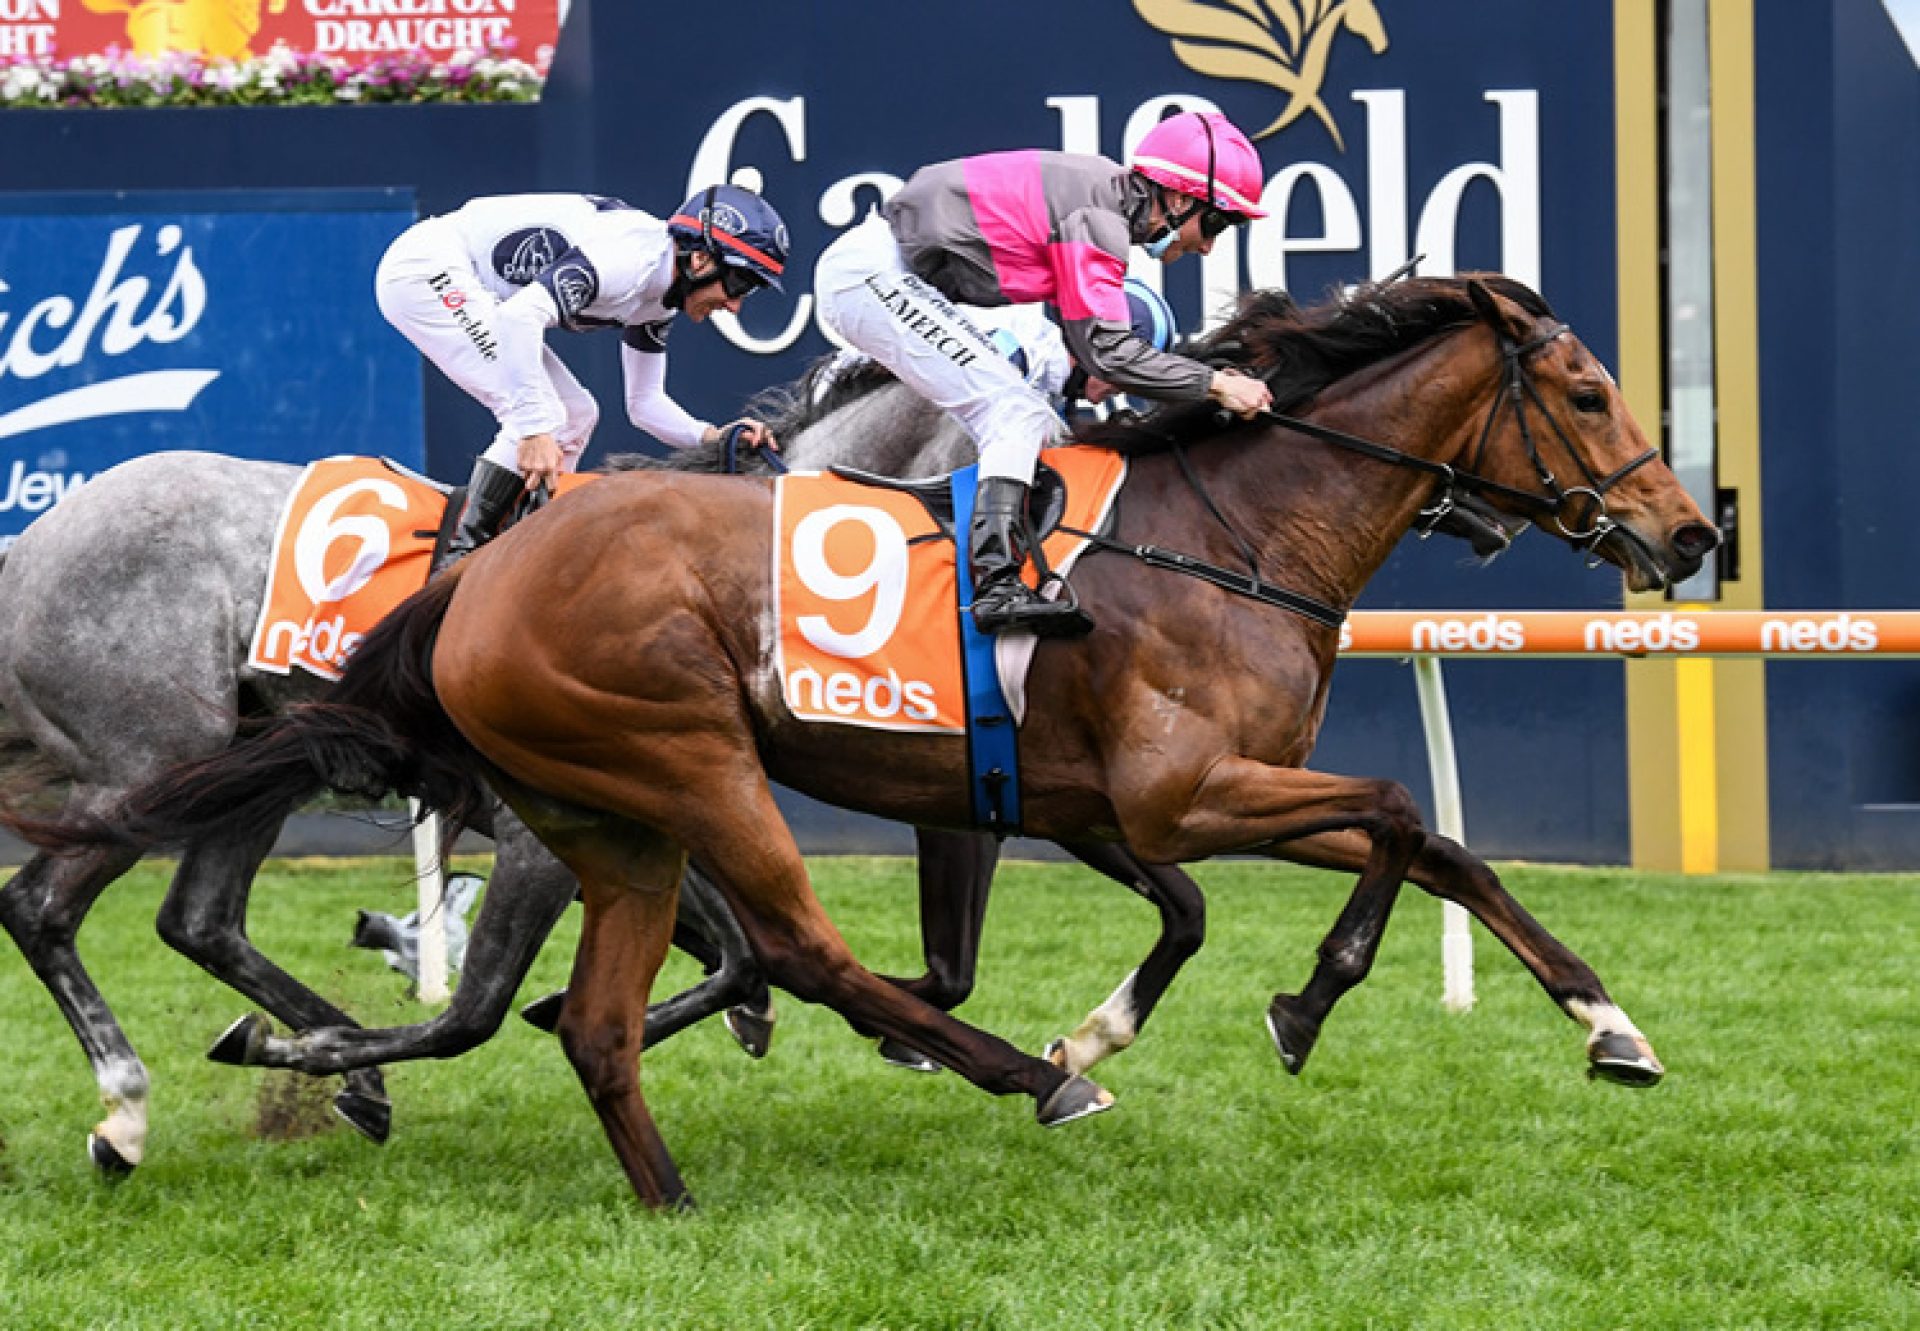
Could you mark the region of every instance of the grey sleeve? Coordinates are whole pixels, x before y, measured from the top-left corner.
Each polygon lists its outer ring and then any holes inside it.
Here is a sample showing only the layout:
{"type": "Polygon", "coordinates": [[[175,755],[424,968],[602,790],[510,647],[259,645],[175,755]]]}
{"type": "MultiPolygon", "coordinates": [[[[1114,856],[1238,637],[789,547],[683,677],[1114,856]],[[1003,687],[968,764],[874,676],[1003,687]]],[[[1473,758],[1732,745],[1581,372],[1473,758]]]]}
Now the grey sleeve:
{"type": "Polygon", "coordinates": [[[1129,325],[1088,319],[1063,323],[1063,334],[1073,357],[1089,374],[1108,381],[1124,392],[1161,401],[1197,401],[1206,398],[1213,371],[1202,363],[1175,354],[1159,352],[1133,334],[1129,325]]]}
{"type": "Polygon", "coordinates": [[[1181,401],[1204,399],[1213,373],[1208,367],[1185,357],[1157,351],[1134,334],[1127,319],[1122,285],[1130,241],[1122,218],[1103,210],[1087,209],[1062,219],[1054,251],[1059,269],[1055,275],[1062,334],[1073,360],[1091,375],[1104,379],[1123,391],[1156,400],[1181,401]]]}

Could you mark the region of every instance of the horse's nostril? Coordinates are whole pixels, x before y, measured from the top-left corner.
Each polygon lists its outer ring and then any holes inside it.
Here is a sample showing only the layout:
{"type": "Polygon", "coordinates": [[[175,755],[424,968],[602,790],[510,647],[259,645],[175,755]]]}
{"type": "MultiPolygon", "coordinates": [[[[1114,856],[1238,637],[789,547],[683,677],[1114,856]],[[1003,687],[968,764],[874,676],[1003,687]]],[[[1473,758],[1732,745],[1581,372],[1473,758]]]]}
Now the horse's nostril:
{"type": "Polygon", "coordinates": [[[1671,537],[1671,547],[1679,557],[1692,561],[1702,560],[1719,546],[1722,534],[1715,528],[1704,523],[1689,523],[1676,530],[1671,537]]]}

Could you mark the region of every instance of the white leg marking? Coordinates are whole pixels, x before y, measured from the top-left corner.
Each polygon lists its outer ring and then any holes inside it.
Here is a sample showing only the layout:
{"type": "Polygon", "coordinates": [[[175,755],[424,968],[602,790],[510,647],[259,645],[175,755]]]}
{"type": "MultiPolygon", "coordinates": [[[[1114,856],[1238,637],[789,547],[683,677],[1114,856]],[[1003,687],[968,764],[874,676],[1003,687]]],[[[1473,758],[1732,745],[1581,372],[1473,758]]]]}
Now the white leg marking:
{"type": "Polygon", "coordinates": [[[107,1142],[128,1164],[137,1166],[142,1161],[148,1129],[147,1107],[149,1082],[145,1067],[138,1060],[111,1059],[101,1065],[97,1072],[97,1085],[108,1116],[95,1128],[95,1134],[107,1142]]]}
{"type": "Polygon", "coordinates": [[[1066,1070],[1077,1074],[1083,1073],[1105,1058],[1128,1047],[1137,1036],[1137,1015],[1132,997],[1137,970],[1128,975],[1109,998],[1098,1008],[1063,1042],[1066,1070]]]}
{"type": "Polygon", "coordinates": [[[1620,1008],[1611,1004],[1590,1005],[1578,1000],[1570,1000],[1567,1006],[1571,1015],[1587,1027],[1592,1037],[1615,1033],[1621,1033],[1644,1039],[1642,1033],[1620,1008]]]}

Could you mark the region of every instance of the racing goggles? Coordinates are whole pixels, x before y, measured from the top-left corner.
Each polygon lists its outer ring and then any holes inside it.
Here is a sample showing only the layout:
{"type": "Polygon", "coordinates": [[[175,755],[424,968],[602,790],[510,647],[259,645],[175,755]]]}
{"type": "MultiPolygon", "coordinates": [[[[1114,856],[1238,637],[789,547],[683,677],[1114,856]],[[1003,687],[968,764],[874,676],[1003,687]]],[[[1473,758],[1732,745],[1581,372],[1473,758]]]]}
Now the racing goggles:
{"type": "Polygon", "coordinates": [[[736,265],[721,263],[717,280],[728,299],[742,299],[766,285],[764,279],[752,270],[736,265]]]}
{"type": "Polygon", "coordinates": [[[1208,240],[1216,239],[1232,227],[1245,224],[1249,219],[1239,214],[1212,206],[1204,206],[1200,213],[1200,230],[1203,237],[1208,240]]]}

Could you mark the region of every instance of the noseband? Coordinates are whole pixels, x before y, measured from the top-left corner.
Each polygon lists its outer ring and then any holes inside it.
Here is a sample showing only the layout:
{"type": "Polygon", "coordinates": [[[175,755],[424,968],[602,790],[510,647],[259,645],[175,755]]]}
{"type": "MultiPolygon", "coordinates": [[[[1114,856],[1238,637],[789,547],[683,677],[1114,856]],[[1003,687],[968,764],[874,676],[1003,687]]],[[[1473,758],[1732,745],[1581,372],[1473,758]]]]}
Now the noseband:
{"type": "Polygon", "coordinates": [[[1603,561],[1596,551],[1605,541],[1617,537],[1639,548],[1651,567],[1665,576],[1656,552],[1641,535],[1608,515],[1605,495],[1622,480],[1660,455],[1654,446],[1606,476],[1597,476],[1558,420],[1548,410],[1527,366],[1529,358],[1568,332],[1568,326],[1555,322],[1524,342],[1516,342],[1502,326],[1493,326],[1503,363],[1501,387],[1490,405],[1470,464],[1463,469],[1430,460],[1306,420],[1267,410],[1260,418],[1321,441],[1390,464],[1428,472],[1441,481],[1433,502],[1420,513],[1415,529],[1425,536],[1459,504],[1462,495],[1497,497],[1550,522],[1575,548],[1586,552],[1594,565],[1603,561]],[[1529,460],[1542,486],[1541,492],[1516,488],[1487,478],[1479,470],[1499,420],[1509,403],[1529,460]],[[1579,471],[1583,484],[1564,487],[1545,461],[1529,421],[1530,402],[1579,471]],[[1593,504],[1592,520],[1579,529],[1569,526],[1564,514],[1576,500],[1593,504]]]}
{"type": "MultiPolygon", "coordinates": [[[[1503,360],[1503,390],[1492,401],[1471,461],[1460,480],[1478,482],[1473,488],[1494,490],[1531,508],[1552,522],[1563,537],[1599,562],[1594,552],[1605,540],[1617,535],[1639,544],[1651,556],[1639,534],[1613,520],[1607,513],[1605,495],[1621,480],[1660,455],[1653,446],[1608,475],[1597,477],[1560,422],[1549,412],[1527,368],[1527,359],[1569,331],[1565,324],[1555,323],[1524,343],[1515,342],[1500,326],[1494,329],[1503,360]],[[1538,495],[1497,485],[1477,475],[1497,422],[1509,402],[1528,458],[1546,494],[1538,495]],[[1579,471],[1583,484],[1564,488],[1543,457],[1531,427],[1526,406],[1530,402],[1579,471]],[[1592,504],[1594,511],[1590,524],[1577,530],[1567,524],[1567,508],[1581,496],[1592,504]]],[[[1442,493],[1435,520],[1453,505],[1452,494],[1442,493]]]]}

